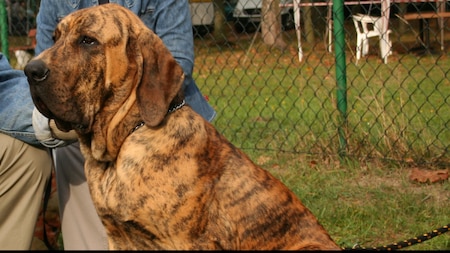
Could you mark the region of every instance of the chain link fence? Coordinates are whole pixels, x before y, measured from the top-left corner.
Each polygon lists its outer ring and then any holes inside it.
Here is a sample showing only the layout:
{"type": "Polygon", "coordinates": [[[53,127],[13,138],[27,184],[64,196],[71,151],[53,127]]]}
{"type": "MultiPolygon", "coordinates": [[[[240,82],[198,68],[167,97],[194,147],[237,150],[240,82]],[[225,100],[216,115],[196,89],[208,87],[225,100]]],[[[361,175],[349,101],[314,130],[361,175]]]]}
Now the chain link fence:
{"type": "MultiPolygon", "coordinates": [[[[450,1],[392,1],[388,6],[388,36],[368,38],[367,53],[362,43],[357,44],[357,34],[353,16],[361,14],[380,19],[385,12],[380,1],[346,1],[342,9],[336,11],[343,16],[344,45],[342,53],[336,48],[335,25],[332,2],[302,2],[300,9],[300,22],[296,21],[295,1],[281,1],[281,7],[270,5],[267,12],[262,11],[262,0],[222,1],[190,0],[195,40],[195,59],[194,77],[199,87],[218,113],[213,123],[232,143],[245,150],[284,152],[322,156],[347,156],[362,160],[371,159],[410,163],[416,165],[449,166],[450,126],[450,62],[449,58],[450,38],[449,19],[450,1]],[[261,21],[261,13],[273,14],[274,10],[279,14],[276,19],[280,26],[275,26],[275,33],[265,33],[273,25],[261,21]],[[339,97],[338,80],[339,73],[344,73],[344,91],[339,97]],[[343,67],[335,64],[338,52],[345,57],[343,67]],[[357,60],[358,46],[362,48],[361,55],[357,60]],[[388,45],[388,55],[381,52],[388,45]],[[382,60],[386,55],[387,63],[382,60]]],[[[18,1],[28,14],[19,21],[12,21],[18,12],[12,12],[8,26],[10,48],[26,42],[28,29],[35,27],[36,1],[18,1]]]]}
{"type": "Polygon", "coordinates": [[[12,36],[25,36],[28,34],[29,30],[35,28],[36,24],[35,23],[35,15],[37,11],[37,1],[27,0],[29,1],[23,0],[5,0],[8,29],[8,34],[12,36]]]}

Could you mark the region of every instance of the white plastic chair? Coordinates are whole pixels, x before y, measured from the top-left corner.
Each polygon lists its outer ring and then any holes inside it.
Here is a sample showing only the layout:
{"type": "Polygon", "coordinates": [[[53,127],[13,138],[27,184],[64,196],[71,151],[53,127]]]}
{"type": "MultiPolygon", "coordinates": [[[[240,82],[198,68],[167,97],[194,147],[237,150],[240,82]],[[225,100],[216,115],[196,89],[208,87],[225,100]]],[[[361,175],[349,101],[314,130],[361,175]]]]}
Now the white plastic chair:
{"type": "Polygon", "coordinates": [[[356,56],[357,61],[363,56],[367,55],[369,50],[369,38],[378,37],[380,41],[379,44],[380,45],[381,57],[386,64],[388,56],[392,54],[392,43],[389,37],[391,30],[387,30],[387,31],[383,33],[383,28],[382,21],[381,17],[377,17],[368,15],[360,14],[356,14],[352,16],[356,31],[357,35],[356,56]]]}

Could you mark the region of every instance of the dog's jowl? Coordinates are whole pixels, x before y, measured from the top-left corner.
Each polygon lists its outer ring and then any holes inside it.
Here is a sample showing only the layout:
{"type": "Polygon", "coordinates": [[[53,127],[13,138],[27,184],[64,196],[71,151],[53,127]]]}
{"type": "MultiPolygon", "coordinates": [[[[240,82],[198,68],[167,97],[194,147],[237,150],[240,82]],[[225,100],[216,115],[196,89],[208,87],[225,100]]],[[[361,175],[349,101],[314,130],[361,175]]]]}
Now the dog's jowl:
{"type": "Polygon", "coordinates": [[[74,12],[63,19],[54,31],[55,44],[27,64],[25,71],[29,80],[31,93],[36,106],[45,116],[54,119],[59,128],[66,131],[73,129],[77,132],[83,154],[86,160],[85,171],[92,198],[109,237],[109,248],[114,249],[290,249],[294,250],[309,249],[340,249],[313,215],[289,189],[269,173],[256,165],[245,154],[230,143],[209,123],[185,104],[181,89],[184,76],[182,70],[163,43],[140,19],[127,9],[115,4],[106,4],[74,12]]]}

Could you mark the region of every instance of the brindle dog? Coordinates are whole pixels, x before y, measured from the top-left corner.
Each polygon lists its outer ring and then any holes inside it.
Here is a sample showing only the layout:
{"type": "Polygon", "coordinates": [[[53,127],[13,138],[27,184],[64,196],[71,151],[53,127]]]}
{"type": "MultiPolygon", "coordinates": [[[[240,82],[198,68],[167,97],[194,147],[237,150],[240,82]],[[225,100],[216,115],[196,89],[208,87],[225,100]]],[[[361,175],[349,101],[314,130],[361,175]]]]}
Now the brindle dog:
{"type": "Polygon", "coordinates": [[[110,249],[258,249],[262,250],[279,249],[305,250],[320,249],[325,250],[340,249],[314,216],[288,188],[266,171],[254,164],[244,153],[229,142],[209,123],[185,104],[181,90],[184,75],[182,70],[163,43],[139,18],[127,9],[115,4],[107,4],[74,12],[59,23],[54,34],[55,44],[38,56],[27,65],[25,71],[28,77],[32,96],[37,108],[46,116],[55,120],[59,129],[67,131],[73,129],[77,132],[82,152],[86,159],[85,172],[94,204],[108,234],[110,249]]]}

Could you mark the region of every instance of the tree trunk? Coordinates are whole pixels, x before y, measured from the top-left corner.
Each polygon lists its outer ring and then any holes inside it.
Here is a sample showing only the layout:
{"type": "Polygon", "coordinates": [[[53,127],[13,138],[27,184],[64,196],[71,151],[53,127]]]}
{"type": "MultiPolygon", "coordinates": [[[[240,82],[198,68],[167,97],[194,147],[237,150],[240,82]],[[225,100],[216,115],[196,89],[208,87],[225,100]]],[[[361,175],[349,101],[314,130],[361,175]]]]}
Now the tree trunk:
{"type": "Polygon", "coordinates": [[[283,38],[282,34],[281,23],[281,13],[279,5],[281,0],[262,0],[261,27],[261,33],[263,41],[266,44],[283,50],[287,48],[287,45],[283,38]]]}
{"type": "MultiPolygon", "coordinates": [[[[303,6],[304,12],[301,12],[305,14],[303,16],[304,24],[305,38],[307,42],[312,43],[315,41],[314,26],[313,21],[313,17],[312,19],[314,8],[309,6],[305,6],[304,8],[303,6]]],[[[304,2],[313,2],[309,0],[307,1],[304,2]]]]}
{"type": "MultiPolygon", "coordinates": [[[[399,15],[402,16],[407,12],[407,3],[399,3],[399,15]]],[[[402,34],[406,32],[408,28],[408,24],[402,21],[400,22],[399,23],[399,29],[400,33],[398,34],[402,34]]]]}
{"type": "Polygon", "coordinates": [[[216,42],[220,44],[225,43],[227,42],[227,38],[225,35],[225,22],[226,24],[225,14],[224,1],[222,0],[213,0],[214,8],[214,27],[213,36],[216,42]]]}

